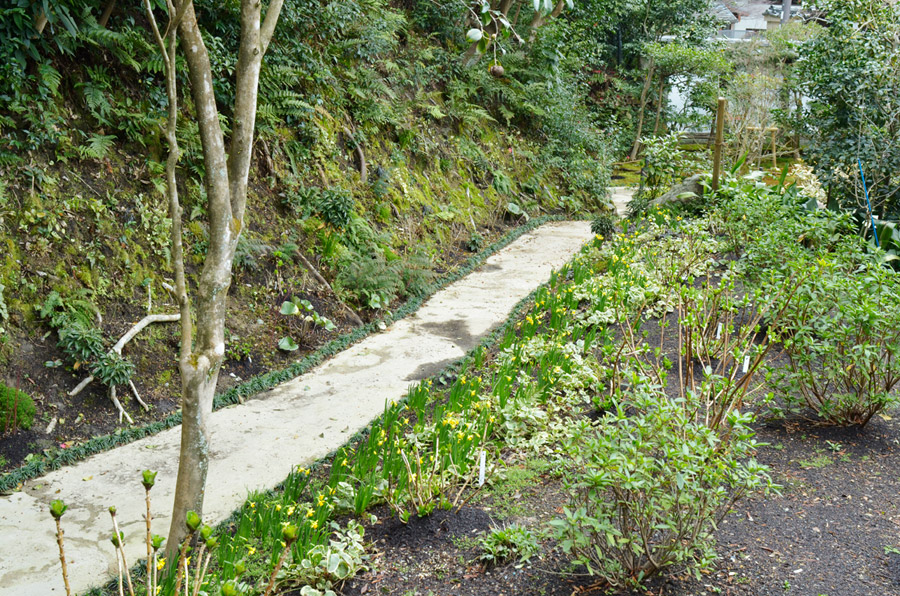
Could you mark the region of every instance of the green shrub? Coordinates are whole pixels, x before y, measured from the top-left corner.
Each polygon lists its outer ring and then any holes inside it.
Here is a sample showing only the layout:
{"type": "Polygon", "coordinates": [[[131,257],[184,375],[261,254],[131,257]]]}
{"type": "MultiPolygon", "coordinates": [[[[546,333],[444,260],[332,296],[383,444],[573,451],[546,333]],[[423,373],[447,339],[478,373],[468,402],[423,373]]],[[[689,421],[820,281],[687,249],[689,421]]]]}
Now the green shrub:
{"type": "Polygon", "coordinates": [[[100,330],[95,327],[84,324],[78,321],[72,321],[71,323],[59,329],[59,339],[58,346],[75,362],[90,362],[101,356],[106,350],[100,330]]]}
{"type": "Polygon", "coordinates": [[[538,552],[539,548],[538,540],[532,531],[518,524],[512,524],[502,527],[496,527],[478,538],[478,546],[482,552],[478,559],[489,566],[501,565],[515,559],[525,563],[538,552]]]}
{"type": "Polygon", "coordinates": [[[430,258],[425,252],[416,252],[405,260],[401,273],[401,277],[403,284],[403,294],[407,296],[419,296],[424,295],[435,280],[437,276],[432,267],[432,263],[430,258]]]}
{"type": "Polygon", "coordinates": [[[595,218],[591,223],[591,231],[594,235],[598,235],[608,240],[615,232],[615,219],[613,215],[609,213],[605,213],[595,218]]]}
{"type": "Polygon", "coordinates": [[[570,502],[564,509],[564,517],[551,523],[565,553],[614,587],[634,587],[666,567],[680,563],[697,574],[715,559],[713,530],[737,499],[749,491],[772,486],[765,467],[748,458],[756,444],[745,425],[747,418],[732,414],[727,442],[701,422],[695,421],[691,403],[671,401],[645,381],[634,387],[629,409],[620,404],[596,425],[585,422],[573,432],[566,447],[573,459],[566,473],[570,502]]]}
{"type": "Polygon", "coordinates": [[[797,290],[798,299],[790,302],[773,325],[772,333],[780,337],[789,360],[788,365],[770,369],[769,375],[789,409],[809,407],[821,418],[832,424],[863,426],[876,414],[897,400],[893,391],[900,379],[900,291],[896,271],[872,262],[859,263],[863,247],[854,239],[843,244],[837,253],[793,262],[790,267],[811,271],[797,290]]]}
{"type": "Polygon", "coordinates": [[[239,236],[235,251],[233,263],[236,269],[251,270],[258,268],[261,260],[274,251],[273,247],[248,231],[239,236]]]}
{"type": "Polygon", "coordinates": [[[30,396],[23,392],[6,386],[0,383],[0,426],[0,430],[12,429],[16,428],[27,430],[32,426],[36,411],[34,403],[30,396]],[[12,417],[15,411],[15,419],[12,417]]]}

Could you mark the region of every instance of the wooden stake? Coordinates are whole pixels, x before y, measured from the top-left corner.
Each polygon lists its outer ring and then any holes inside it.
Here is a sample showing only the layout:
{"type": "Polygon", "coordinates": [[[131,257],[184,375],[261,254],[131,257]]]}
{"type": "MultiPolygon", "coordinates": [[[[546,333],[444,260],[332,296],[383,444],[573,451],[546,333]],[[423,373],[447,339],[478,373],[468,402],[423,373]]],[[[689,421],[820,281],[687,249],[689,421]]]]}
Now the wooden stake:
{"type": "Polygon", "coordinates": [[[766,130],[772,134],[771,143],[773,164],[773,168],[777,170],[777,159],[776,136],[779,129],[776,127],[771,127],[766,130]]]}
{"type": "Polygon", "coordinates": [[[723,143],[724,131],[724,123],[726,103],[726,99],[722,97],[718,97],[718,102],[716,120],[716,138],[714,152],[714,161],[712,185],[712,191],[717,192],[719,185],[719,180],[721,172],[721,164],[723,143]]]}

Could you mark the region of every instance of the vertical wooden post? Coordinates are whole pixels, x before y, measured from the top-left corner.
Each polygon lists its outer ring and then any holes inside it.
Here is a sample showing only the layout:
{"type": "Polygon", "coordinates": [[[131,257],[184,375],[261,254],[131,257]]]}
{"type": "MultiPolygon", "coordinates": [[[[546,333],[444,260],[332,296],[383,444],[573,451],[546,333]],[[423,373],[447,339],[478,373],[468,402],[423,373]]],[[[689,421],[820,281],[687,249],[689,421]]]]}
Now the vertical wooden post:
{"type": "Polygon", "coordinates": [[[778,129],[777,127],[770,127],[768,130],[772,136],[771,140],[772,150],[773,168],[777,170],[777,158],[776,137],[778,129]]]}
{"type": "Polygon", "coordinates": [[[724,131],[724,125],[726,102],[725,98],[719,96],[716,119],[716,138],[714,150],[714,160],[712,186],[712,191],[715,192],[719,189],[719,182],[721,171],[721,164],[723,143],[724,131]]]}

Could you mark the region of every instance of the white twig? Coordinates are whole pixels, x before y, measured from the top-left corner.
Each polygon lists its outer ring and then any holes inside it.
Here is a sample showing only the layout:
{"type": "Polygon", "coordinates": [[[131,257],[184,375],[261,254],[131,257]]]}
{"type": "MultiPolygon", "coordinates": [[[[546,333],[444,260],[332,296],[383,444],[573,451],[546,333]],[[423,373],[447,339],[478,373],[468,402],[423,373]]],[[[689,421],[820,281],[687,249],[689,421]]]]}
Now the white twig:
{"type": "Polygon", "coordinates": [[[72,398],[78,394],[91,383],[94,379],[93,374],[84,379],[71,391],[67,394],[72,398]]]}
{"type": "Polygon", "coordinates": [[[113,346],[112,351],[121,355],[121,351],[128,342],[132,339],[142,330],[150,324],[161,322],[175,322],[180,320],[181,314],[155,314],[153,315],[148,315],[136,324],[113,346]]]}
{"type": "Polygon", "coordinates": [[[149,407],[141,398],[133,382],[134,381],[129,380],[129,385],[136,400],[144,409],[145,411],[149,411],[149,407]]]}
{"type": "Polygon", "coordinates": [[[119,413],[119,422],[121,423],[123,416],[128,420],[129,424],[133,424],[133,420],[130,416],[124,409],[118,399],[116,395],[116,388],[114,385],[109,387],[109,396],[111,400],[116,407],[119,413]]]}

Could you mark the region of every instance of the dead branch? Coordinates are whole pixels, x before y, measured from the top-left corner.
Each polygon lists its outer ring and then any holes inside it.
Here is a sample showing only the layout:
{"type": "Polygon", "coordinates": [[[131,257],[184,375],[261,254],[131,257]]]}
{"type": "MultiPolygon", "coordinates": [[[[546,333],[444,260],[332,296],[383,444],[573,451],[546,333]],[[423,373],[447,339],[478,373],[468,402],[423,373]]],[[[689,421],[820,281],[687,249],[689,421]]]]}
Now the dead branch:
{"type": "MultiPolygon", "coordinates": [[[[122,348],[142,330],[150,324],[166,322],[175,322],[180,320],[181,314],[154,314],[145,317],[137,323],[111,348],[110,352],[121,356],[122,348]]],[[[109,396],[119,413],[119,423],[124,417],[133,425],[133,420],[122,406],[117,397],[115,385],[109,387],[109,396]]],[[[73,390],[68,393],[69,397],[74,397],[86,388],[96,378],[90,374],[78,384],[73,390]]],[[[148,412],[149,406],[141,399],[133,382],[129,381],[130,388],[137,402],[148,412]]]]}
{"type": "Polygon", "coordinates": [[[119,423],[121,423],[123,416],[128,420],[129,424],[133,424],[133,420],[130,416],[124,409],[118,399],[116,393],[116,386],[113,385],[109,387],[109,396],[111,400],[117,409],[119,413],[119,423]]]}
{"type": "Polygon", "coordinates": [[[330,292],[332,293],[341,305],[348,313],[353,321],[357,326],[361,326],[364,324],[358,314],[339,298],[329,283],[325,279],[309,261],[305,256],[298,252],[298,255],[305,268],[312,274],[314,278],[330,292]]]}

